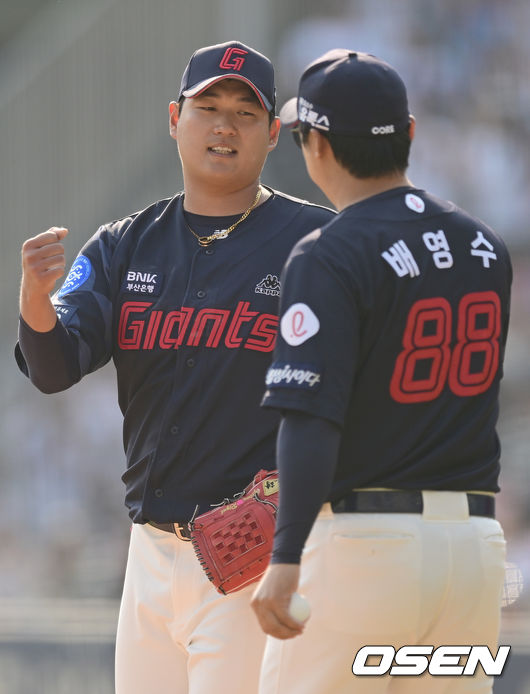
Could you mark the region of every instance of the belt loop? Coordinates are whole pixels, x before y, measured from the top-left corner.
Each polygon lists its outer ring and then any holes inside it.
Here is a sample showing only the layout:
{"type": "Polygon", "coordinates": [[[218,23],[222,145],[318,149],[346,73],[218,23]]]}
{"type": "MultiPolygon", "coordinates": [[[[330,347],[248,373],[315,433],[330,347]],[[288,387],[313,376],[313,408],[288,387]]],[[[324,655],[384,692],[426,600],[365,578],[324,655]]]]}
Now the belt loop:
{"type": "Polygon", "coordinates": [[[439,491],[426,491],[422,491],[423,503],[423,517],[427,520],[452,520],[456,521],[467,520],[469,517],[469,509],[467,496],[466,492],[439,491]]]}
{"type": "Polygon", "coordinates": [[[318,516],[319,519],[333,518],[334,515],[331,504],[329,502],[325,502],[322,506],[318,516]]]}

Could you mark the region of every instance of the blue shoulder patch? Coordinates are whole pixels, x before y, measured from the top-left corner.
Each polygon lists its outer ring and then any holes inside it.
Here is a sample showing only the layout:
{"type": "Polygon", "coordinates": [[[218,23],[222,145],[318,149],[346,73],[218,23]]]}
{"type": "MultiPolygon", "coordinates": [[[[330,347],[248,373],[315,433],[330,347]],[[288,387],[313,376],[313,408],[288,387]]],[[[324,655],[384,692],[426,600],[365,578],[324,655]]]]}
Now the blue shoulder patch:
{"type": "Polygon", "coordinates": [[[90,260],[85,256],[81,255],[76,258],[67,277],[57,295],[59,298],[73,291],[83,285],[87,280],[91,274],[92,266],[90,260]]]}

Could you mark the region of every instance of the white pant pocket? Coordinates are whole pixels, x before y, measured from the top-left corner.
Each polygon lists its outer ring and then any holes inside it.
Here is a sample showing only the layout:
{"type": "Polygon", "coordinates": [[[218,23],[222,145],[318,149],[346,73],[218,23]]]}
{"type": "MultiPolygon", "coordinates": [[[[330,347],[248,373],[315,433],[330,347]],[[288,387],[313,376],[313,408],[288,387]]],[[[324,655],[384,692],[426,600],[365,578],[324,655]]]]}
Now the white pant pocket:
{"type": "Polygon", "coordinates": [[[325,558],[324,575],[324,599],[325,611],[323,617],[328,627],[340,631],[365,634],[367,644],[373,638],[383,635],[390,639],[415,632],[419,618],[420,580],[420,560],[417,539],[412,535],[384,531],[380,533],[344,534],[332,534],[324,550],[325,558]]]}

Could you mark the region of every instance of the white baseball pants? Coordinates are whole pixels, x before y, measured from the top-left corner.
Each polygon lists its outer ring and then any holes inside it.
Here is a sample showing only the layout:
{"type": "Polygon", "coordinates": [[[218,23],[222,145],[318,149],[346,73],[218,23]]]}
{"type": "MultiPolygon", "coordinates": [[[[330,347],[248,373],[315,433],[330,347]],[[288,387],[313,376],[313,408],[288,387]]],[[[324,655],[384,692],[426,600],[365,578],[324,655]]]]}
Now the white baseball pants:
{"type": "Polygon", "coordinates": [[[465,494],[450,492],[424,492],[424,514],[334,514],[327,503],[316,521],[304,551],[299,592],[309,598],[312,614],[302,635],[286,642],[268,637],[258,694],[489,694],[492,690],[492,677],[486,677],[479,663],[475,676],[353,676],[352,666],[355,655],[364,645],[392,645],[396,650],[405,645],[487,645],[495,657],[497,650],[504,571],[505,543],[502,528],[495,519],[469,516],[465,494]]]}
{"type": "Polygon", "coordinates": [[[133,524],[118,626],[115,669],[116,694],[204,694],[209,691],[218,694],[255,694],[258,689],[259,672],[265,643],[265,637],[249,604],[254,585],[228,596],[220,595],[206,577],[194,553],[191,542],[183,542],[174,535],[147,525],[133,524]]]}

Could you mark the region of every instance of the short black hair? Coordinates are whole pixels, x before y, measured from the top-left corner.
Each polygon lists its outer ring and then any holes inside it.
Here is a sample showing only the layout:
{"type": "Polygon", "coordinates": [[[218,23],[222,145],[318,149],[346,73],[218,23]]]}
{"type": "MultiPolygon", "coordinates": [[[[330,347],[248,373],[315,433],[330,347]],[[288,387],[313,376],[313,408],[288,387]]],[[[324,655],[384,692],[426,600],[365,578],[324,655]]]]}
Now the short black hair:
{"type": "MultiPolygon", "coordinates": [[[[271,126],[276,116],[275,111],[273,108],[272,110],[268,112],[269,120],[269,127],[271,126]]],[[[178,102],[179,108],[179,114],[180,112],[183,104],[187,97],[183,96],[181,96],[178,102]]],[[[256,95],[256,99],[259,101],[257,97],[256,95]]]]}
{"type": "MultiPolygon", "coordinates": [[[[360,179],[379,177],[390,174],[403,173],[408,167],[411,141],[409,129],[391,134],[375,137],[340,135],[318,130],[329,142],[336,160],[351,174],[360,179]]],[[[306,143],[311,126],[306,123],[301,123],[299,127],[302,142],[306,143]]]]}

